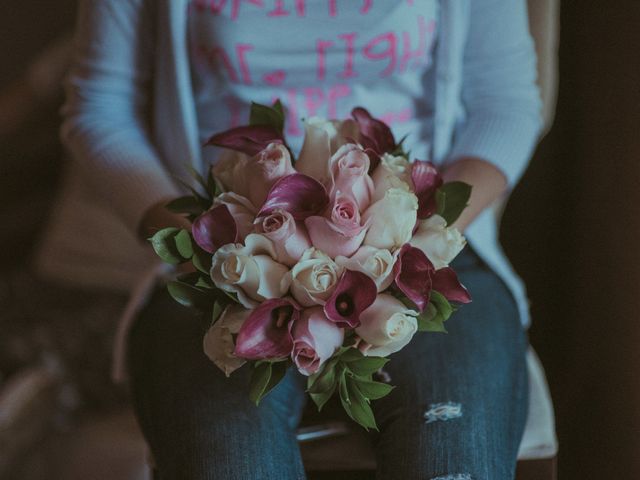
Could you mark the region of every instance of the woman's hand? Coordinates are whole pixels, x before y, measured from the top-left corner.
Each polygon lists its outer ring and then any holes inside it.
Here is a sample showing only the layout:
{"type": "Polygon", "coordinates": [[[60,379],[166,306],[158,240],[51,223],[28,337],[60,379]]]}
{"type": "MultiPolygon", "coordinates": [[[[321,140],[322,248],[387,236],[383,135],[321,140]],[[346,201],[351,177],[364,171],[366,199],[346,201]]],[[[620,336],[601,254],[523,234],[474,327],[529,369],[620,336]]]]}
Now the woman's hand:
{"type": "Polygon", "coordinates": [[[456,181],[462,181],[472,186],[472,191],[468,206],[453,225],[461,231],[465,230],[482,211],[505,193],[507,185],[506,177],[496,166],[482,159],[473,157],[463,157],[448,165],[443,174],[445,182],[456,181]]]}

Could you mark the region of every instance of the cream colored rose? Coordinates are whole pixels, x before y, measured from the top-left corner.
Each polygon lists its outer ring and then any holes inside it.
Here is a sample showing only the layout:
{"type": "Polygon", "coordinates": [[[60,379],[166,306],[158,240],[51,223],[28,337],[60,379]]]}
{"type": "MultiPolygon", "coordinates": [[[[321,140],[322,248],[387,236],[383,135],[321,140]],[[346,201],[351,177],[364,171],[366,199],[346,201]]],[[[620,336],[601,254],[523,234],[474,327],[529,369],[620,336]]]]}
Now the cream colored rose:
{"type": "Polygon", "coordinates": [[[386,191],[384,197],[371,205],[365,212],[363,216],[364,223],[369,224],[369,228],[363,244],[378,248],[392,250],[399,248],[410,240],[417,220],[418,199],[414,194],[402,188],[392,188],[386,191]]]}
{"type": "Polygon", "coordinates": [[[239,244],[227,244],[216,251],[213,257],[211,271],[211,277],[215,285],[220,289],[237,294],[239,302],[247,308],[252,308],[264,300],[281,297],[284,293],[281,288],[281,281],[288,271],[287,267],[275,261],[276,254],[272,242],[263,236],[256,234],[249,234],[245,240],[245,245],[239,244]]]}
{"type": "Polygon", "coordinates": [[[440,215],[433,215],[432,217],[420,222],[417,230],[409,243],[413,246],[421,249],[433,264],[436,269],[439,269],[448,266],[453,259],[459,254],[466,244],[464,236],[455,228],[446,226],[446,221],[440,215]]]}
{"type": "Polygon", "coordinates": [[[233,353],[235,347],[233,339],[233,335],[238,333],[242,325],[252,311],[235,304],[230,304],[224,311],[219,318],[207,332],[203,340],[203,349],[208,358],[229,377],[231,373],[241,367],[246,360],[236,357],[233,353]]]}
{"type": "Polygon", "coordinates": [[[372,305],[360,315],[361,325],[356,328],[356,333],[367,343],[361,350],[365,356],[387,356],[404,348],[410,341],[418,328],[416,317],[419,313],[407,308],[404,304],[389,294],[380,294],[372,305]]]}
{"type": "Polygon", "coordinates": [[[371,176],[373,181],[374,187],[373,201],[377,201],[384,197],[386,191],[392,188],[401,188],[410,192],[411,178],[411,165],[407,158],[403,156],[394,156],[386,153],[381,157],[379,165],[376,168],[371,176]]]}
{"type": "Polygon", "coordinates": [[[362,246],[349,258],[342,256],[338,256],[335,261],[339,266],[349,270],[362,272],[372,278],[376,284],[378,293],[386,290],[393,281],[393,267],[396,260],[396,256],[386,249],[380,249],[369,246],[362,246]]]}
{"type": "Polygon", "coordinates": [[[325,301],[329,298],[339,280],[342,273],[342,268],[337,265],[331,258],[322,252],[314,248],[310,248],[305,252],[300,260],[283,279],[282,290],[290,289],[292,296],[302,305],[307,307],[315,305],[324,305],[325,301]]]}

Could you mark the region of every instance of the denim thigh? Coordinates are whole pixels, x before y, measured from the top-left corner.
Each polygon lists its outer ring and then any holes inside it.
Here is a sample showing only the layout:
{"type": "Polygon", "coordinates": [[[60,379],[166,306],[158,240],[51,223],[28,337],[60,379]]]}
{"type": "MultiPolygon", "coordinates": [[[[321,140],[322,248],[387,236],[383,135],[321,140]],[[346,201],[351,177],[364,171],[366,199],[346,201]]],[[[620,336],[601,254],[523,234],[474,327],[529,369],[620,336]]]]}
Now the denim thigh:
{"type": "Polygon", "coordinates": [[[473,302],[460,308],[446,323],[447,333],[418,333],[406,348],[391,357],[386,369],[396,389],[387,397],[372,403],[381,431],[376,443],[379,479],[443,479],[506,480],[514,477],[518,449],[527,416],[528,390],[525,357],[528,342],[513,298],[502,281],[468,247],[454,264],[462,282],[466,285],[473,297],[473,302]]]}
{"type": "Polygon", "coordinates": [[[250,371],[245,365],[228,378],[204,355],[202,343],[208,322],[191,311],[175,303],[164,290],[158,290],[137,320],[130,334],[128,346],[128,360],[132,394],[136,414],[155,461],[158,479],[189,480],[214,479],[218,480],[275,479],[291,480],[305,478],[295,431],[304,403],[304,380],[292,368],[285,379],[256,407],[249,399],[248,388],[250,371]]]}

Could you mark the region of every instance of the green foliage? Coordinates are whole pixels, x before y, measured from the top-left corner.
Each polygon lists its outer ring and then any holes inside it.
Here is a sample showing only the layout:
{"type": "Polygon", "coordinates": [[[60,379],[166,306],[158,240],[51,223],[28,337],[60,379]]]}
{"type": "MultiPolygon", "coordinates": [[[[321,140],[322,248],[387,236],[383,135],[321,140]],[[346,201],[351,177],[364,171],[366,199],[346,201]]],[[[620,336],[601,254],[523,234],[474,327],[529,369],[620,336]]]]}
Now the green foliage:
{"type": "Polygon", "coordinates": [[[258,405],[263,398],[281,381],[284,376],[289,365],[289,361],[279,361],[275,362],[265,361],[255,363],[250,383],[249,396],[252,402],[258,405]]]}
{"type": "Polygon", "coordinates": [[[472,187],[464,182],[451,182],[443,184],[436,192],[437,214],[445,219],[448,225],[453,224],[459,217],[463,210],[467,207],[471,193],[472,187]]]}
{"type": "Polygon", "coordinates": [[[199,271],[205,274],[209,275],[210,270],[212,265],[212,255],[209,253],[203,250],[197,245],[192,245],[194,251],[191,260],[195,268],[199,271]]]}
{"type": "Polygon", "coordinates": [[[369,404],[371,400],[382,398],[391,392],[394,387],[390,385],[372,380],[373,373],[379,370],[389,359],[378,357],[366,357],[358,349],[351,347],[342,347],[333,358],[324,365],[321,371],[308,378],[308,392],[320,411],[337,390],[343,407],[349,416],[366,429],[377,429],[374,416],[369,404]]]}
{"type": "Polygon", "coordinates": [[[175,265],[182,263],[187,260],[180,253],[176,245],[175,237],[182,231],[178,228],[168,227],[157,232],[149,239],[155,252],[164,262],[175,265]]]}
{"type": "Polygon", "coordinates": [[[205,211],[201,203],[197,198],[192,195],[180,197],[169,202],[166,206],[167,209],[174,213],[182,214],[186,214],[194,216],[198,216],[205,211]]]}
{"type": "Polygon", "coordinates": [[[202,290],[185,282],[178,280],[174,281],[168,282],[167,287],[169,293],[173,299],[184,306],[201,310],[207,310],[212,308],[215,299],[202,290]]]}
{"type": "Polygon", "coordinates": [[[250,113],[250,125],[263,125],[270,126],[281,132],[283,131],[285,118],[282,106],[279,100],[277,100],[273,107],[268,106],[252,102],[250,113]]]}
{"type": "Polygon", "coordinates": [[[177,251],[185,259],[190,259],[193,255],[193,250],[191,236],[190,232],[184,229],[182,229],[175,235],[174,239],[177,251]]]}
{"type": "Polygon", "coordinates": [[[443,295],[436,291],[432,291],[429,303],[423,312],[417,317],[419,331],[447,333],[444,323],[450,318],[455,309],[447,299],[443,295]]]}

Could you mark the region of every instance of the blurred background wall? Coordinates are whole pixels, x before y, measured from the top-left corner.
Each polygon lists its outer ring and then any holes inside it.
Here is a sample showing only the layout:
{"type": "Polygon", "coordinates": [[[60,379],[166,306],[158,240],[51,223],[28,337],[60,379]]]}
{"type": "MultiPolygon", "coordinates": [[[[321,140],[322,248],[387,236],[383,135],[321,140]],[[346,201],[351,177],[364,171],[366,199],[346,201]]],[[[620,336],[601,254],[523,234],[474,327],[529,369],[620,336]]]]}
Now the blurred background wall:
{"type": "MultiPolygon", "coordinates": [[[[526,176],[515,191],[504,216],[502,235],[505,248],[529,287],[534,321],[530,337],[546,368],[556,410],[560,449],[560,479],[640,479],[640,226],[640,8],[638,0],[584,1],[562,4],[559,101],[555,125],[539,147],[526,176]]],[[[73,26],[75,0],[4,2],[0,8],[0,98],[4,107],[27,95],[34,102],[17,131],[4,121],[8,112],[0,110],[0,278],[12,270],[22,269],[47,213],[60,165],[61,149],[57,142],[57,109],[61,98],[54,92],[45,103],[25,90],[23,76],[31,61],[73,26]]]]}

